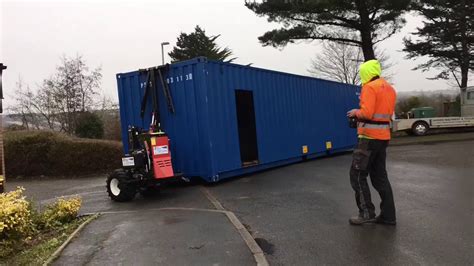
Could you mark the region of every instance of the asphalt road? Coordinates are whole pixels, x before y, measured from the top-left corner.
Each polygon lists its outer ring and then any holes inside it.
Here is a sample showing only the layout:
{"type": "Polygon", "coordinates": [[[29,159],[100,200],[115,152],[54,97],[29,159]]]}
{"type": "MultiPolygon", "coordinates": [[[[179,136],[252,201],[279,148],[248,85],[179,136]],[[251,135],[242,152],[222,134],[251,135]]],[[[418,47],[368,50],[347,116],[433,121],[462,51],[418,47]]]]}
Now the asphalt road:
{"type": "MultiPolygon", "coordinates": [[[[388,147],[388,169],[396,200],[398,223],[396,227],[379,225],[350,226],[347,219],[357,212],[348,176],[351,158],[348,154],[301,163],[235,179],[206,187],[227,210],[234,212],[245,225],[263,249],[270,264],[277,265],[474,265],[474,162],[474,141],[388,147]]],[[[107,212],[97,220],[88,225],[78,238],[69,245],[56,263],[60,265],[94,264],[177,265],[251,265],[255,263],[244,242],[229,222],[221,213],[202,211],[164,210],[159,208],[187,208],[212,210],[213,206],[201,191],[200,186],[172,187],[153,200],[138,198],[133,202],[122,204],[112,203],[104,192],[105,177],[92,178],[32,181],[10,181],[8,186],[24,185],[27,189],[27,194],[40,203],[49,203],[55,196],[77,194],[83,197],[83,213],[94,212],[107,212]]],[[[377,206],[379,198],[374,194],[372,198],[377,206]]]]}
{"type": "MultiPolygon", "coordinates": [[[[351,155],[337,156],[294,165],[235,180],[213,187],[212,191],[227,209],[233,210],[245,224],[249,225],[255,238],[261,240],[267,248],[269,263],[275,265],[458,265],[474,265],[474,160],[474,141],[390,147],[388,153],[388,172],[394,191],[397,209],[398,223],[396,227],[379,225],[352,226],[348,225],[348,218],[357,212],[352,190],[349,184],[348,168],[351,161],[351,155]]],[[[378,205],[379,197],[373,194],[374,203],[378,205]]]]}

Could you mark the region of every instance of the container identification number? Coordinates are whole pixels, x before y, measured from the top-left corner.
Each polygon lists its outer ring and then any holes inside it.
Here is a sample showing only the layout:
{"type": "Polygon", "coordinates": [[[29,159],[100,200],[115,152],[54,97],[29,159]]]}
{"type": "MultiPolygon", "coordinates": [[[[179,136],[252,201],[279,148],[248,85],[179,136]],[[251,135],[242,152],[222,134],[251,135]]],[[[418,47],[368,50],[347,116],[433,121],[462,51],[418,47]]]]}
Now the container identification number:
{"type": "Polygon", "coordinates": [[[171,77],[168,77],[166,80],[167,83],[170,84],[174,83],[175,82],[179,82],[191,80],[193,79],[193,77],[192,73],[188,73],[188,74],[171,77]]]}
{"type": "MultiPolygon", "coordinates": [[[[171,84],[176,82],[189,81],[193,79],[193,74],[191,73],[187,73],[189,74],[175,76],[166,78],[166,82],[167,84],[171,84]]],[[[141,82],[140,85],[141,88],[145,88],[147,83],[148,82],[141,82]]],[[[151,82],[150,83],[151,85],[151,82]]]]}

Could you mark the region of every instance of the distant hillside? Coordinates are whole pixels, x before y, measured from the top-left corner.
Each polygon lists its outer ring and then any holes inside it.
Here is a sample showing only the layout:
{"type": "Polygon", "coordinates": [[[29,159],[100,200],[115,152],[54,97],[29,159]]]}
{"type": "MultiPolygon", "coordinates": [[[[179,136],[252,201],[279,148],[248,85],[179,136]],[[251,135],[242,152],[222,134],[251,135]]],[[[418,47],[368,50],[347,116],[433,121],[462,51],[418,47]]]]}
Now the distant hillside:
{"type": "Polygon", "coordinates": [[[448,90],[443,90],[423,91],[397,91],[397,94],[398,98],[405,98],[413,96],[426,96],[428,97],[433,96],[437,96],[442,95],[453,99],[457,96],[459,95],[459,90],[451,89],[446,89],[448,90]]]}
{"type": "MultiPolygon", "coordinates": [[[[17,129],[24,128],[34,130],[46,130],[50,129],[44,117],[39,114],[31,114],[27,115],[28,128],[26,128],[23,119],[25,117],[20,114],[13,114],[3,114],[2,120],[3,128],[8,129],[17,129]]],[[[121,138],[119,111],[118,109],[110,109],[108,110],[93,110],[94,113],[98,114],[104,124],[104,139],[116,140],[120,140],[121,138]]],[[[60,124],[57,122],[55,122],[55,130],[60,131],[60,124]]]]}

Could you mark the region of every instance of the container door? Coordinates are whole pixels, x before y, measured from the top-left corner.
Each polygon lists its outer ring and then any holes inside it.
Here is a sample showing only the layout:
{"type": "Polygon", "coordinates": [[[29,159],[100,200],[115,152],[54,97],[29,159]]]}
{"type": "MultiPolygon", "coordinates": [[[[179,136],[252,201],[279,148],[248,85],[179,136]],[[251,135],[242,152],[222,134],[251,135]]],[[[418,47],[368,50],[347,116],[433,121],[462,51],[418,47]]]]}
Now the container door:
{"type": "Polygon", "coordinates": [[[258,152],[257,145],[256,124],[254,106],[253,96],[253,92],[251,91],[236,90],[236,102],[237,116],[240,150],[241,160],[243,166],[248,166],[258,164],[258,152]]]}

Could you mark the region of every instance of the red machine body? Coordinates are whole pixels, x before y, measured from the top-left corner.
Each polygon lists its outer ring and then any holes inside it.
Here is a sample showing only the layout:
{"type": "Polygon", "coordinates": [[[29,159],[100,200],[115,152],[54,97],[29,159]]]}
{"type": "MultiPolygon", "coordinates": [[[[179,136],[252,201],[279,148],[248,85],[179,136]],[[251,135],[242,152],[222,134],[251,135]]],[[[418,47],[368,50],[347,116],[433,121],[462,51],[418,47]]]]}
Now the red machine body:
{"type": "Polygon", "coordinates": [[[172,165],[171,155],[169,147],[169,140],[166,134],[162,132],[157,133],[150,133],[150,139],[152,159],[153,169],[155,179],[161,179],[173,177],[174,173],[172,165]]]}

